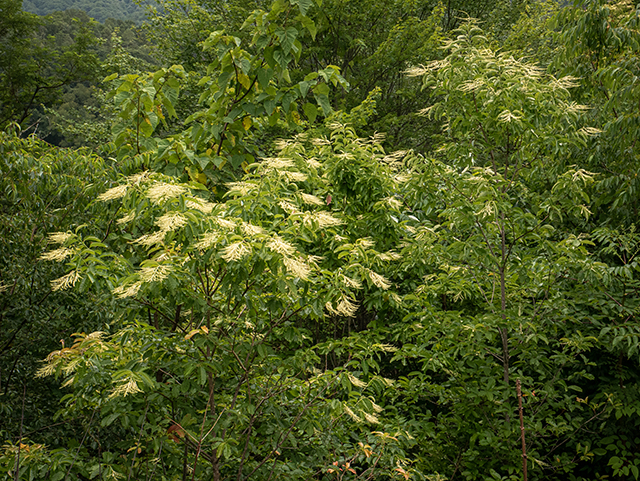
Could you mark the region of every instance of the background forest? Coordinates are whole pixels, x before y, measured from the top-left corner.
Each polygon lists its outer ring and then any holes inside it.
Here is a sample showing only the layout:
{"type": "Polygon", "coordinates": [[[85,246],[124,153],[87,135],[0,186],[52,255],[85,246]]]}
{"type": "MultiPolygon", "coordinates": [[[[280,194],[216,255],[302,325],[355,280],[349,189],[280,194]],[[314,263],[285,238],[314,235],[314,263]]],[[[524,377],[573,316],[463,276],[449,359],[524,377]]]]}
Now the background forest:
{"type": "Polygon", "coordinates": [[[26,11],[39,15],[47,15],[55,12],[59,12],[73,9],[82,11],[86,13],[92,18],[102,23],[109,19],[129,20],[139,24],[145,20],[145,9],[138,4],[131,0],[23,0],[22,8],[26,11]]]}
{"type": "Polygon", "coordinates": [[[640,9],[630,0],[449,0],[162,0],[151,6],[144,2],[46,2],[0,0],[0,479],[15,480],[529,480],[623,480],[640,478],[639,254],[640,87],[640,9]]]}

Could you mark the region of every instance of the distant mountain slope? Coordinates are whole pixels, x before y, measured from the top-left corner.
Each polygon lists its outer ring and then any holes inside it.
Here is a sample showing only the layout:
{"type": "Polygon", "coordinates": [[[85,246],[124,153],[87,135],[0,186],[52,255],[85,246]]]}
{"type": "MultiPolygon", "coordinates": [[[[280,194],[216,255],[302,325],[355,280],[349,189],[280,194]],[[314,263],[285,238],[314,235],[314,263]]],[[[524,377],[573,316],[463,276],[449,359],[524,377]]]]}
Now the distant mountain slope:
{"type": "Polygon", "coordinates": [[[23,10],[40,15],[46,15],[55,11],[63,11],[69,9],[76,9],[85,11],[91,17],[100,22],[104,22],[108,18],[112,18],[126,20],[131,20],[137,23],[142,23],[145,19],[145,12],[144,8],[137,5],[131,0],[23,0],[23,10]]]}

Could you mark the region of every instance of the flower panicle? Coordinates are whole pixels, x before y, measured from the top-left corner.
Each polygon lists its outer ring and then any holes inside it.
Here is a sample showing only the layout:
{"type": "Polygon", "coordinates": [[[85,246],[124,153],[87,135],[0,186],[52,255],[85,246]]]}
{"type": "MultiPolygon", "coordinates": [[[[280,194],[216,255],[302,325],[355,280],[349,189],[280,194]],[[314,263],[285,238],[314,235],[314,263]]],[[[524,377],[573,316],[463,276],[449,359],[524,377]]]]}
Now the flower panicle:
{"type": "Polygon", "coordinates": [[[127,192],[128,188],[128,184],[123,184],[109,189],[98,196],[97,199],[104,202],[112,200],[116,200],[121,198],[125,196],[127,192]]]}

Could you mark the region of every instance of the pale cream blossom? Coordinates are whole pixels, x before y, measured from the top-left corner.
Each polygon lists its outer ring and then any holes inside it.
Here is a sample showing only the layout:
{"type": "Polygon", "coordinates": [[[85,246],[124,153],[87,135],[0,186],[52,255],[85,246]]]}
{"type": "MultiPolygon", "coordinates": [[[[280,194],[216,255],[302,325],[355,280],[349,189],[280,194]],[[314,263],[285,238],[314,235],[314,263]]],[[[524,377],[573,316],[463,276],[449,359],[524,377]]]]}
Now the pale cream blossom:
{"type": "Polygon", "coordinates": [[[389,206],[394,209],[397,210],[399,210],[402,206],[402,202],[397,199],[394,197],[388,197],[386,200],[389,206]]]}
{"type": "Polygon", "coordinates": [[[404,158],[407,155],[408,151],[406,150],[400,150],[393,152],[386,155],[383,159],[384,162],[397,162],[404,158]]]}
{"type": "Polygon", "coordinates": [[[186,207],[190,209],[197,210],[206,214],[209,214],[216,206],[216,204],[205,201],[201,199],[188,199],[185,203],[186,207]]]}
{"type": "Polygon", "coordinates": [[[293,255],[296,251],[295,247],[285,241],[279,236],[276,236],[267,243],[267,247],[271,250],[284,256],[289,256],[293,255]]]}
{"type": "Polygon", "coordinates": [[[307,262],[315,266],[317,266],[319,262],[320,262],[325,259],[322,256],[310,255],[307,258],[307,262]]]}
{"type": "Polygon", "coordinates": [[[340,159],[345,160],[350,160],[354,159],[354,155],[348,152],[342,152],[338,154],[335,155],[340,159]]]}
{"type": "Polygon", "coordinates": [[[502,122],[510,122],[513,120],[520,120],[521,116],[517,115],[506,109],[505,109],[498,115],[497,119],[502,122]]]}
{"type": "Polygon", "coordinates": [[[221,217],[217,217],[214,219],[217,224],[226,229],[232,230],[236,228],[237,227],[236,223],[230,220],[221,217]]]}
{"type": "Polygon", "coordinates": [[[49,233],[48,239],[49,243],[63,244],[68,240],[73,237],[75,235],[69,232],[55,232],[50,234],[49,233]]]}
{"type": "Polygon", "coordinates": [[[151,173],[150,171],[144,171],[139,173],[131,175],[127,178],[129,184],[139,184],[149,178],[151,173]]]}
{"type": "Polygon", "coordinates": [[[75,270],[55,280],[51,281],[51,287],[53,291],[65,290],[75,285],[75,284],[80,278],[80,274],[75,270]]]}
{"type": "Polygon", "coordinates": [[[484,79],[480,78],[475,78],[477,79],[468,80],[460,84],[457,89],[463,92],[469,92],[476,91],[484,85],[484,79]]]}
{"type": "Polygon", "coordinates": [[[395,383],[395,381],[391,379],[383,377],[381,378],[386,385],[390,387],[394,385],[395,383]]]}
{"type": "Polygon", "coordinates": [[[322,228],[344,224],[343,220],[339,219],[324,211],[319,211],[312,213],[307,213],[304,217],[303,221],[305,224],[316,223],[322,228]]]}
{"type": "Polygon", "coordinates": [[[179,196],[188,190],[184,186],[171,184],[163,182],[157,182],[147,191],[146,195],[151,201],[155,203],[159,203],[179,196]]]}
{"type": "Polygon", "coordinates": [[[353,420],[357,423],[362,423],[362,419],[358,416],[345,404],[343,404],[343,409],[346,414],[353,420]]]}
{"type": "Polygon", "coordinates": [[[490,201],[486,202],[483,208],[475,214],[480,216],[483,218],[485,218],[492,215],[495,211],[496,207],[494,202],[490,201]]]}
{"type": "Polygon", "coordinates": [[[366,383],[357,378],[353,375],[351,373],[347,373],[348,378],[351,384],[354,386],[358,388],[364,388],[368,385],[366,383]]]}
{"type": "Polygon", "coordinates": [[[577,132],[580,134],[591,137],[596,136],[602,133],[603,131],[594,127],[586,126],[587,127],[583,127],[577,132]]]}
{"type": "Polygon", "coordinates": [[[147,246],[147,247],[163,243],[167,232],[161,230],[151,234],[146,234],[132,241],[132,243],[147,246]]]}
{"type": "Polygon", "coordinates": [[[567,113],[574,114],[578,114],[583,113],[591,109],[587,106],[573,102],[565,106],[565,112],[567,113]]]}
{"type": "Polygon", "coordinates": [[[37,378],[41,378],[53,375],[55,373],[56,369],[56,365],[52,363],[48,363],[36,371],[35,377],[37,378]]]}
{"type": "Polygon", "coordinates": [[[331,302],[327,302],[326,304],[325,302],[325,308],[330,314],[334,315],[338,315],[338,312],[334,309],[332,304],[331,302]]]}
{"type": "Polygon", "coordinates": [[[352,317],[354,316],[358,309],[358,306],[349,300],[346,296],[342,296],[338,304],[335,308],[331,302],[326,302],[325,307],[330,314],[339,316],[352,317]]]}
{"type": "Polygon", "coordinates": [[[391,286],[390,282],[383,276],[377,273],[370,269],[365,269],[365,270],[369,277],[371,281],[376,287],[386,290],[390,288],[391,286]]]}
{"type": "Polygon", "coordinates": [[[397,304],[399,305],[402,304],[402,297],[401,297],[397,294],[394,292],[392,292],[391,295],[391,300],[397,304]]]}
{"type": "Polygon", "coordinates": [[[299,172],[283,171],[281,171],[281,174],[288,180],[292,182],[303,182],[307,180],[307,175],[304,174],[299,172]]]}
{"type": "Polygon", "coordinates": [[[349,277],[342,274],[341,278],[342,282],[349,287],[353,289],[361,289],[362,285],[360,281],[349,277]]]}
{"type": "Polygon", "coordinates": [[[64,388],[71,386],[75,381],[75,376],[73,376],[69,378],[60,386],[64,388]]]}
{"type": "Polygon", "coordinates": [[[66,364],[65,364],[62,370],[65,375],[69,375],[77,370],[78,364],[79,364],[81,359],[80,358],[76,358],[71,360],[66,364]]]}
{"type": "Polygon", "coordinates": [[[132,211],[128,214],[124,216],[116,221],[119,225],[128,223],[132,221],[135,218],[136,214],[136,213],[132,211]]]}
{"type": "Polygon", "coordinates": [[[294,167],[294,163],[292,160],[284,158],[277,157],[275,158],[267,158],[263,159],[263,164],[267,167],[273,169],[282,169],[294,167]]]}
{"type": "Polygon", "coordinates": [[[321,167],[322,167],[322,165],[316,158],[312,157],[305,160],[310,167],[317,169],[321,167]]]}
{"type": "Polygon", "coordinates": [[[425,75],[429,70],[434,70],[440,68],[438,67],[432,66],[433,62],[432,62],[426,66],[422,65],[409,67],[410,68],[405,69],[403,73],[410,77],[416,77],[425,75]]]}
{"type": "Polygon", "coordinates": [[[376,349],[382,350],[384,352],[393,353],[391,352],[395,352],[399,349],[394,346],[389,344],[383,343],[380,344],[376,344],[373,346],[375,350],[376,349]]]}
{"type": "Polygon", "coordinates": [[[99,341],[107,334],[103,331],[95,331],[88,334],[84,337],[84,341],[90,341],[96,340],[94,341],[99,341]]]}
{"type": "Polygon", "coordinates": [[[374,246],[375,244],[371,238],[361,238],[356,241],[356,246],[359,246],[363,248],[368,249],[374,246]]]}
{"type": "Polygon", "coordinates": [[[139,281],[129,285],[123,285],[115,287],[112,292],[116,297],[121,298],[125,298],[132,297],[136,296],[142,286],[142,282],[139,281]]]}
{"type": "Polygon", "coordinates": [[[248,182],[232,182],[226,184],[229,188],[229,194],[237,194],[241,196],[244,196],[257,189],[258,185],[248,182]]]}
{"type": "Polygon", "coordinates": [[[228,262],[235,261],[239,260],[245,256],[250,252],[250,248],[243,242],[236,242],[226,247],[223,252],[222,258],[228,262]]]}
{"type": "Polygon", "coordinates": [[[129,377],[115,387],[109,396],[109,398],[113,398],[119,396],[125,397],[130,394],[134,394],[142,391],[138,386],[137,382],[133,378],[129,377]]]}
{"type": "Polygon", "coordinates": [[[139,273],[140,277],[143,282],[160,282],[168,278],[172,270],[171,266],[166,264],[159,264],[155,266],[144,267],[140,269],[139,273]]]}
{"type": "Polygon", "coordinates": [[[358,308],[357,304],[352,303],[346,296],[343,296],[337,306],[336,311],[340,314],[346,317],[351,317],[355,316],[356,312],[357,312],[358,308]]]}
{"type": "Polygon", "coordinates": [[[319,198],[317,196],[305,193],[301,193],[299,194],[304,203],[312,205],[324,205],[323,201],[319,198]]]}
{"type": "Polygon", "coordinates": [[[316,146],[321,146],[330,145],[331,143],[330,141],[325,138],[316,138],[311,140],[311,143],[316,146]]]}
{"type": "Polygon", "coordinates": [[[156,224],[161,230],[165,232],[169,232],[181,227],[187,224],[187,219],[182,213],[173,211],[166,213],[156,220],[156,224]]]}
{"type": "Polygon", "coordinates": [[[378,424],[379,422],[379,420],[375,415],[364,412],[363,411],[363,415],[366,421],[372,424],[378,424]]]}
{"type": "Polygon", "coordinates": [[[217,244],[221,237],[220,233],[213,231],[215,232],[208,232],[204,234],[199,242],[194,245],[198,249],[206,250],[217,244]]]}
{"type": "Polygon", "coordinates": [[[126,194],[128,187],[126,184],[123,184],[118,186],[114,187],[99,195],[97,198],[100,201],[106,201],[118,199],[124,197],[126,194]]]}
{"type": "Polygon", "coordinates": [[[401,259],[402,257],[401,255],[392,251],[387,251],[389,252],[378,254],[378,258],[383,261],[396,261],[401,259]]]}
{"type": "Polygon", "coordinates": [[[277,150],[283,150],[287,147],[294,144],[294,141],[290,140],[283,139],[279,139],[275,141],[274,145],[277,150]]]}
{"type": "MultiPolygon", "coordinates": [[[[559,79],[557,79],[554,86],[561,89],[567,89],[574,88],[580,85],[579,83],[579,79],[575,77],[571,76],[566,76],[559,79]]],[[[539,69],[536,70],[540,71],[539,69]]]]}
{"type": "Polygon", "coordinates": [[[57,249],[43,253],[40,257],[41,260],[54,261],[60,262],[72,255],[75,251],[69,248],[62,247],[57,249]]]}
{"type": "Polygon", "coordinates": [[[265,231],[262,227],[256,226],[252,224],[247,222],[243,222],[241,226],[241,228],[244,234],[249,237],[265,233],[265,231]]]}
{"type": "Polygon", "coordinates": [[[288,202],[283,200],[284,201],[280,201],[278,205],[289,214],[295,214],[300,212],[298,208],[294,205],[288,202]]]}
{"type": "Polygon", "coordinates": [[[301,278],[299,279],[307,280],[311,271],[310,266],[305,262],[303,260],[290,257],[284,257],[283,262],[288,271],[295,276],[301,278]]]}

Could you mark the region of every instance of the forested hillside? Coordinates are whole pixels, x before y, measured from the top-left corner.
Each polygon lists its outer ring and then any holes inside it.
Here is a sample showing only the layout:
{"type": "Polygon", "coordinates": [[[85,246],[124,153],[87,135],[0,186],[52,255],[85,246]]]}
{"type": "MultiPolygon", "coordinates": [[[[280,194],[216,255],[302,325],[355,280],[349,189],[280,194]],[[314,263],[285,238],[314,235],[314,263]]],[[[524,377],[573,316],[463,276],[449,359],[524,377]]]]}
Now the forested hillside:
{"type": "Polygon", "coordinates": [[[0,0],[0,293],[0,479],[15,480],[398,480],[596,481],[640,478],[640,285],[638,216],[640,155],[640,11],[630,0],[521,0],[433,2],[429,0],[171,0],[150,11],[141,27],[114,19],[99,25],[73,10],[40,18],[21,9],[19,0],[0,0]]]}
{"type": "Polygon", "coordinates": [[[129,20],[139,24],[145,20],[145,9],[132,0],[23,0],[23,10],[40,15],[47,15],[54,12],[72,9],[85,11],[92,18],[100,22],[104,22],[108,18],[124,20],[129,20]]]}

